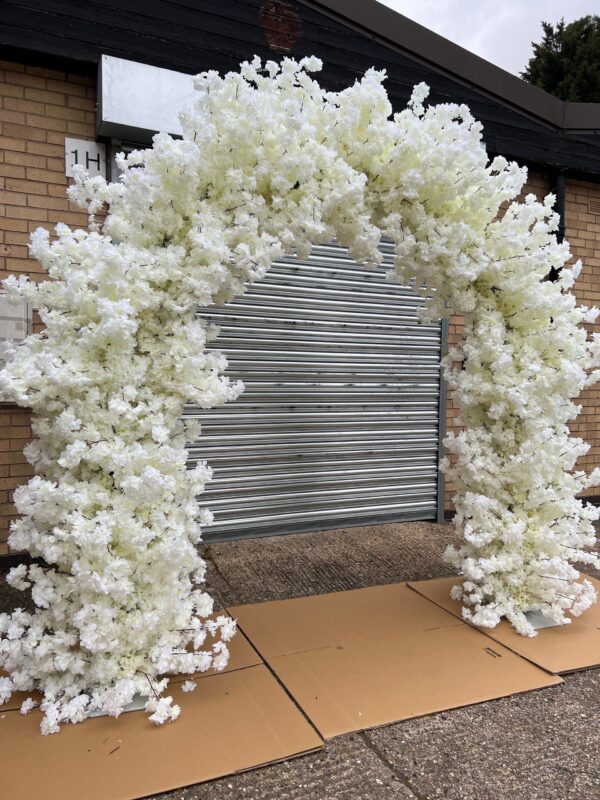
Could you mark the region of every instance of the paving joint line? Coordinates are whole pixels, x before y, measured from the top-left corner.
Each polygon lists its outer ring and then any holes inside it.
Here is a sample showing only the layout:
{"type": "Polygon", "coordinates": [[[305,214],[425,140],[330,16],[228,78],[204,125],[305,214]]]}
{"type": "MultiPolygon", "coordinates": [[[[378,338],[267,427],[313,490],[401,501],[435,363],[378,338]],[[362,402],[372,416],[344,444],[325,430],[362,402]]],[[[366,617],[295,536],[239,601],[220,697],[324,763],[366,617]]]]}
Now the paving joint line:
{"type": "MultiPolygon", "coordinates": [[[[266,667],[277,683],[289,698],[292,703],[298,710],[310,726],[314,730],[321,741],[324,748],[327,741],[325,737],[319,730],[316,725],[299,703],[285,684],[280,678],[269,662],[267,658],[263,656],[261,652],[250,637],[244,631],[242,627],[238,625],[238,628],[246,638],[261,660],[262,664],[266,667]]],[[[227,613],[230,613],[227,606],[227,613]]]]}
{"type": "MultiPolygon", "coordinates": [[[[211,545],[208,542],[199,552],[200,556],[207,562],[211,564],[219,577],[223,580],[229,590],[233,592],[233,588],[225,576],[220,567],[213,552],[211,545]]],[[[232,605],[232,603],[228,603],[225,605],[232,605]]]]}
{"type": "Polygon", "coordinates": [[[361,737],[365,744],[377,758],[378,760],[386,766],[398,781],[408,789],[416,800],[429,800],[425,796],[416,791],[409,781],[407,777],[395,767],[385,754],[369,737],[369,730],[364,730],[359,732],[359,736],[361,737]]]}

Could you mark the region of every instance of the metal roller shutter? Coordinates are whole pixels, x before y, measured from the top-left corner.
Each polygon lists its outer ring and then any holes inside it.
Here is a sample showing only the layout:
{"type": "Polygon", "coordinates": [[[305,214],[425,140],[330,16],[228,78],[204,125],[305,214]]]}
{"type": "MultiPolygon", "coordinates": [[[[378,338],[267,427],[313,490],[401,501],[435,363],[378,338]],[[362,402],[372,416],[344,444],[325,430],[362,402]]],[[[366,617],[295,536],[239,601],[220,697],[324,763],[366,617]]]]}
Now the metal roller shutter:
{"type": "Polygon", "coordinates": [[[392,261],[392,245],[382,245],[385,261],[378,269],[367,269],[352,262],[346,250],[334,244],[314,248],[308,261],[290,259],[275,263],[266,277],[240,298],[222,307],[213,306],[202,311],[204,317],[220,326],[221,332],[214,345],[228,356],[230,377],[243,379],[247,390],[236,402],[207,412],[190,405],[185,415],[202,420],[202,440],[189,446],[189,462],[206,459],[215,471],[201,502],[214,512],[215,524],[205,531],[206,540],[261,535],[405,519],[434,519],[438,489],[441,324],[419,324],[415,314],[423,302],[411,289],[385,280],[392,261]]]}

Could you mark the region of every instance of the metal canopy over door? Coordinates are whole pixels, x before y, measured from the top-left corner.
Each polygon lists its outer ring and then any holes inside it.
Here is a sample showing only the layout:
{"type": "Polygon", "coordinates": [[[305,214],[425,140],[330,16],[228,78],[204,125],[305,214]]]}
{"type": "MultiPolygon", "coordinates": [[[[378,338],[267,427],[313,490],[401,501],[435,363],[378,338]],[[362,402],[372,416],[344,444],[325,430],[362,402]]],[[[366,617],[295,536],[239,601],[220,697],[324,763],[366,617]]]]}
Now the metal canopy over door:
{"type": "Polygon", "coordinates": [[[291,259],[275,263],[266,277],[243,296],[226,305],[202,310],[202,316],[219,325],[221,332],[214,345],[228,356],[230,377],[243,379],[247,389],[236,402],[206,412],[190,405],[185,414],[202,420],[201,441],[189,446],[190,464],[205,458],[215,471],[201,502],[214,513],[214,525],[204,530],[206,539],[264,535],[406,519],[435,519],[438,484],[441,324],[418,324],[416,314],[423,301],[409,288],[385,280],[392,261],[392,245],[382,245],[385,263],[373,270],[355,264],[344,249],[334,244],[315,247],[307,261],[291,259]]]}

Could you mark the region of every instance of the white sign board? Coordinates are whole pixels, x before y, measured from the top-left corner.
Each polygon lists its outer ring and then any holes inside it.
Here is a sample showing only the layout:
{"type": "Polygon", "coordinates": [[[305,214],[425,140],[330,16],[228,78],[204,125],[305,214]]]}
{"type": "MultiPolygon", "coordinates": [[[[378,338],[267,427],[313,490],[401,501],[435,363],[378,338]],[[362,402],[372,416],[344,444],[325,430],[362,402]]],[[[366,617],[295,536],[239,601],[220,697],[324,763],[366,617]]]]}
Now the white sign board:
{"type": "Polygon", "coordinates": [[[194,76],[129,60],[103,55],[99,67],[99,105],[97,117],[97,131],[99,136],[107,136],[136,141],[149,140],[154,133],[163,132],[178,135],[182,133],[178,116],[180,111],[190,105],[196,94],[193,86],[194,76]]]}
{"type": "Polygon", "coordinates": [[[65,174],[69,177],[73,177],[73,167],[76,165],[81,165],[93,176],[100,175],[106,177],[106,149],[104,144],[94,141],[82,140],[70,138],[65,138],[65,174]]]}

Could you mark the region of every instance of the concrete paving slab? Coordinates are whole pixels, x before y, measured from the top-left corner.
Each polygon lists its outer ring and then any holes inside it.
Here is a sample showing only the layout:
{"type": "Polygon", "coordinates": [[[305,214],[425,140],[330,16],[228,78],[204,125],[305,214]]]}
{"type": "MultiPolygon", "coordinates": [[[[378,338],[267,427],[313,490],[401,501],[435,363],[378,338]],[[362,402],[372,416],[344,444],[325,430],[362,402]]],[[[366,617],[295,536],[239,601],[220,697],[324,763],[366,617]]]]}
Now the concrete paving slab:
{"type": "Polygon", "coordinates": [[[454,800],[596,800],[600,797],[600,747],[598,735],[598,721],[600,713],[600,670],[593,670],[568,676],[565,683],[559,686],[411,721],[366,733],[367,737],[397,774],[402,775],[418,798],[454,800]]]}
{"type": "Polygon", "coordinates": [[[443,561],[442,555],[448,543],[459,540],[452,525],[439,525],[423,522],[409,522],[351,528],[219,543],[208,545],[206,554],[219,576],[219,590],[225,593],[226,605],[258,602],[365,587],[373,585],[451,575],[452,571],[443,561]]]}
{"type": "Polygon", "coordinates": [[[287,762],[270,766],[257,771],[239,774],[213,782],[154,797],[148,800],[418,800],[417,796],[407,787],[381,759],[361,735],[349,735],[328,743],[323,751],[287,762]]]}

